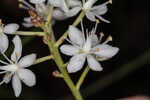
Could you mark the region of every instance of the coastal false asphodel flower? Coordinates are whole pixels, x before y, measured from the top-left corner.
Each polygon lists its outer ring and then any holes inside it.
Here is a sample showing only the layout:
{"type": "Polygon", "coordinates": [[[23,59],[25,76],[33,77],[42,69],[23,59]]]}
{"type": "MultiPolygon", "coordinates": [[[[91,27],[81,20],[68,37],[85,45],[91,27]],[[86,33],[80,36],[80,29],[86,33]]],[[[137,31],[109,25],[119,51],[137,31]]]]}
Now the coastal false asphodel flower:
{"type": "MultiPolygon", "coordinates": [[[[32,10],[36,12],[39,17],[40,15],[41,19],[41,20],[46,21],[46,19],[49,13],[50,7],[51,5],[49,1],[48,0],[46,4],[45,2],[47,1],[45,0],[29,0],[30,3],[29,3],[25,0],[19,0],[20,2],[20,8],[22,8],[28,10],[32,10]],[[34,5],[31,5],[32,4],[34,5]]],[[[52,25],[54,25],[56,20],[64,20],[69,17],[65,15],[63,10],[62,10],[59,8],[54,8],[52,18],[52,25]]],[[[30,27],[34,26],[30,18],[31,17],[25,17],[24,20],[23,25],[26,27],[30,27]]]]}
{"type": "Polygon", "coordinates": [[[0,39],[0,54],[3,55],[3,56],[8,62],[0,60],[0,70],[1,70],[0,74],[5,74],[2,81],[1,80],[0,85],[4,83],[8,84],[12,79],[12,86],[16,97],[19,97],[21,93],[22,89],[21,81],[26,84],[26,85],[30,87],[35,85],[36,84],[36,80],[35,76],[33,72],[27,69],[26,68],[32,65],[34,62],[36,58],[36,54],[32,54],[25,56],[20,59],[22,52],[22,45],[21,40],[19,36],[15,36],[13,40],[14,46],[14,50],[12,54],[11,55],[11,59],[9,59],[5,54],[6,49],[7,51],[8,45],[8,41],[7,43],[4,39],[4,41],[0,39]]]}
{"type": "MultiPolygon", "coordinates": [[[[97,71],[102,71],[102,69],[103,69],[101,65],[98,61],[98,60],[101,61],[106,60],[111,58],[118,53],[119,49],[120,48],[114,47],[113,47],[107,44],[108,42],[112,40],[111,36],[109,36],[107,40],[105,42],[101,43],[100,43],[103,36],[102,34],[99,40],[96,34],[95,36],[96,28],[97,27],[90,32],[86,32],[86,39],[84,33],[84,32],[82,29],[82,33],[80,30],[73,26],[69,26],[68,35],[70,40],[68,40],[71,44],[72,45],[65,44],[67,45],[63,45],[60,47],[60,51],[64,54],[68,55],[69,56],[73,56],[70,60],[68,66],[67,64],[67,69],[69,73],[73,73],[79,71],[83,67],[86,60],[87,58],[88,66],[92,69],[90,70],[97,71]]],[[[82,28],[83,29],[83,26],[82,28]]]]}
{"type": "Polygon", "coordinates": [[[84,11],[87,18],[92,21],[96,21],[96,17],[103,21],[107,23],[109,23],[111,22],[107,20],[102,17],[102,15],[103,15],[107,12],[108,8],[107,9],[107,4],[109,4],[109,1],[106,2],[102,4],[96,5],[94,7],[94,4],[99,0],[82,0],[82,3],[77,0],[49,0],[51,4],[57,7],[59,7],[63,10],[64,10],[66,15],[70,17],[75,16],[78,12],[82,10],[84,11]],[[71,5],[75,5],[71,7],[70,7],[71,5]]]}
{"type": "Polygon", "coordinates": [[[19,29],[19,25],[14,23],[8,24],[6,25],[2,24],[1,19],[0,22],[0,52],[3,53],[4,53],[4,52],[8,47],[9,42],[8,44],[8,38],[6,34],[13,34],[19,29]]]}

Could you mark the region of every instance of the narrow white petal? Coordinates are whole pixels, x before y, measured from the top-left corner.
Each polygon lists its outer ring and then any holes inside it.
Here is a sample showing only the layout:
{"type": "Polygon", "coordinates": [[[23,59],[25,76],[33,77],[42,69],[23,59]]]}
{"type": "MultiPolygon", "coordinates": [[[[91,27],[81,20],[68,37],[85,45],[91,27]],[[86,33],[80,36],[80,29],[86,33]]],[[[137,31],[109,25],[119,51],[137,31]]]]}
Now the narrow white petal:
{"type": "Polygon", "coordinates": [[[61,10],[57,8],[53,10],[53,18],[57,20],[63,20],[67,18],[67,17],[62,10],[61,10]]]}
{"type": "Polygon", "coordinates": [[[105,19],[101,16],[97,15],[94,15],[97,17],[101,20],[106,23],[110,23],[111,22],[105,19]]]}
{"type": "Polygon", "coordinates": [[[14,61],[18,61],[21,56],[22,52],[22,44],[21,40],[19,36],[15,36],[13,40],[13,42],[15,47],[13,52],[11,56],[11,60],[14,61]]]}
{"type": "Polygon", "coordinates": [[[12,79],[12,86],[16,97],[19,97],[21,93],[22,89],[21,81],[20,81],[19,77],[15,74],[12,79]]]}
{"type": "Polygon", "coordinates": [[[50,4],[56,7],[61,7],[64,1],[65,0],[48,0],[50,4]]]}
{"type": "Polygon", "coordinates": [[[23,26],[27,28],[29,28],[33,26],[33,24],[31,23],[22,23],[23,26]]]}
{"type": "Polygon", "coordinates": [[[5,34],[1,34],[0,32],[0,53],[4,53],[7,49],[9,44],[8,38],[5,34]]]}
{"type": "Polygon", "coordinates": [[[69,17],[71,17],[77,15],[77,14],[81,9],[81,7],[75,7],[71,9],[65,14],[69,17]]]}
{"type": "Polygon", "coordinates": [[[66,1],[67,3],[70,7],[74,7],[81,6],[81,2],[78,0],[68,0],[66,1]]]}
{"type": "Polygon", "coordinates": [[[30,0],[31,3],[36,4],[44,3],[46,0],[30,0]]]}
{"type": "Polygon", "coordinates": [[[35,85],[36,83],[36,79],[35,74],[31,71],[27,69],[20,69],[18,72],[19,77],[27,86],[31,87],[35,85]]]}
{"type": "Polygon", "coordinates": [[[119,49],[120,48],[109,46],[111,45],[104,44],[106,45],[99,45],[93,48],[93,50],[96,52],[94,52],[96,55],[105,59],[107,59],[111,58],[118,53],[119,49]],[[96,49],[97,49],[97,50],[96,51],[96,49]]]}
{"type": "Polygon", "coordinates": [[[67,67],[68,72],[70,73],[74,73],[80,70],[81,70],[81,69],[83,66],[86,59],[86,56],[82,54],[78,55],[76,55],[71,58],[67,67]]]}
{"type": "Polygon", "coordinates": [[[14,23],[10,23],[12,24],[7,24],[4,28],[4,32],[8,34],[13,34],[19,29],[19,25],[14,23]]]}
{"type": "Polygon", "coordinates": [[[102,71],[103,69],[100,64],[93,56],[89,55],[87,58],[88,64],[90,68],[94,71],[102,71]]]}
{"type": "Polygon", "coordinates": [[[11,65],[1,66],[0,65],[0,70],[6,70],[4,71],[15,72],[17,70],[17,66],[14,64],[9,64],[11,65]]]}
{"type": "Polygon", "coordinates": [[[85,12],[87,18],[92,21],[96,21],[96,20],[95,16],[92,12],[89,11],[85,12]]]}
{"type": "Polygon", "coordinates": [[[93,5],[97,0],[87,0],[87,1],[83,6],[84,9],[86,10],[90,10],[93,5]]]}
{"type": "Polygon", "coordinates": [[[19,66],[24,68],[27,67],[31,66],[34,62],[36,59],[36,54],[31,54],[26,56],[25,56],[21,58],[18,64],[19,66]]]}
{"type": "Polygon", "coordinates": [[[25,22],[32,23],[30,17],[25,17],[24,20],[25,22]]]}
{"type": "Polygon", "coordinates": [[[106,5],[98,5],[100,6],[96,6],[92,8],[93,12],[97,14],[98,15],[102,15],[106,13],[107,11],[108,10],[106,5]]]}
{"type": "Polygon", "coordinates": [[[69,28],[68,33],[70,34],[68,34],[71,41],[76,44],[80,46],[82,46],[84,43],[84,36],[82,32],[78,29],[75,27],[70,25],[69,28]]]}
{"type": "Polygon", "coordinates": [[[64,54],[71,56],[75,55],[79,52],[79,48],[75,47],[71,45],[63,45],[60,47],[60,51],[64,54]]]}

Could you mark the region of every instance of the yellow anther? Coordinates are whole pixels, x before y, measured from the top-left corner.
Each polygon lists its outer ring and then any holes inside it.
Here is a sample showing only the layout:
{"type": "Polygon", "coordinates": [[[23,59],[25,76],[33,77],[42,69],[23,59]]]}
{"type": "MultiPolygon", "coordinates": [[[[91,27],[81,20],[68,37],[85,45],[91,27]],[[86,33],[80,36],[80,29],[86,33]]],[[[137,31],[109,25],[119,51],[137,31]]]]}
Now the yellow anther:
{"type": "Polygon", "coordinates": [[[78,52],[78,54],[80,54],[84,53],[83,50],[80,49],[78,52]]]}
{"type": "Polygon", "coordinates": [[[96,52],[99,52],[100,49],[98,48],[96,48],[96,52]]]}
{"type": "Polygon", "coordinates": [[[23,5],[21,4],[19,4],[19,8],[22,8],[23,5]]]}
{"type": "Polygon", "coordinates": [[[96,22],[97,24],[100,23],[99,19],[96,19],[96,22]]]}
{"type": "Polygon", "coordinates": [[[100,34],[103,38],[104,34],[103,31],[102,33],[101,31],[100,34]]]}
{"type": "Polygon", "coordinates": [[[11,74],[8,74],[8,78],[11,78],[11,74]]]}
{"type": "Polygon", "coordinates": [[[111,42],[112,40],[112,36],[109,36],[108,40],[109,39],[111,42]]]}
{"type": "Polygon", "coordinates": [[[112,4],[112,0],[109,0],[110,4],[112,4]]]}
{"type": "Polygon", "coordinates": [[[20,2],[22,2],[22,0],[17,0],[20,2]]]}
{"type": "Polygon", "coordinates": [[[0,26],[2,23],[2,19],[0,19],[0,26]]]}

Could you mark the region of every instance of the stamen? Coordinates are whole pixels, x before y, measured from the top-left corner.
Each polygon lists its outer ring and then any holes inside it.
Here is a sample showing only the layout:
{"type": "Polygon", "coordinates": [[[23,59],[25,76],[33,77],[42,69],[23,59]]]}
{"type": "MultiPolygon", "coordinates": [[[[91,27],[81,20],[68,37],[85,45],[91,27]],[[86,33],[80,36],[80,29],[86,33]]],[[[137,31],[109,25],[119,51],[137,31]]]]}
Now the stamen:
{"type": "Polygon", "coordinates": [[[21,4],[19,4],[19,8],[25,9],[28,10],[31,9],[21,4]]]}
{"type": "Polygon", "coordinates": [[[1,72],[0,73],[1,74],[3,74],[9,71],[3,71],[1,72]]]}
{"type": "Polygon", "coordinates": [[[14,63],[10,60],[9,59],[3,52],[2,54],[7,61],[12,64],[14,63]]]}
{"type": "Polygon", "coordinates": [[[35,8],[27,2],[24,0],[19,0],[19,2],[21,2],[28,7],[33,10],[35,10],[35,8]]]}
{"type": "Polygon", "coordinates": [[[102,32],[100,32],[100,43],[102,39],[104,37],[104,33],[102,32]]]}
{"type": "Polygon", "coordinates": [[[0,63],[7,65],[8,65],[8,63],[1,60],[0,59],[0,63]]]}
{"type": "Polygon", "coordinates": [[[84,42],[85,40],[85,34],[83,24],[83,20],[81,20],[81,25],[82,31],[84,38],[84,42]]]}
{"type": "Polygon", "coordinates": [[[100,22],[97,18],[96,20],[96,23],[94,28],[92,29],[91,34],[95,34],[97,29],[98,25],[100,22]]]}
{"type": "Polygon", "coordinates": [[[1,86],[5,81],[3,79],[0,83],[1,86]]]}
{"type": "Polygon", "coordinates": [[[105,42],[101,44],[106,44],[110,41],[112,41],[112,36],[109,36],[105,42]]]}

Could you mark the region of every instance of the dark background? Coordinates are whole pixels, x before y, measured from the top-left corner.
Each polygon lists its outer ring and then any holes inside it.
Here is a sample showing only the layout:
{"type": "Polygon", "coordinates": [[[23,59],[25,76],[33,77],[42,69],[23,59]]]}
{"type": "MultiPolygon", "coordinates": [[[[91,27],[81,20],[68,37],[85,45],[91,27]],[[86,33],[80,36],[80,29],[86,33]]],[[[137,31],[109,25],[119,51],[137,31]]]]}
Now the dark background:
{"type": "MultiPolygon", "coordinates": [[[[105,16],[105,18],[111,21],[111,24],[107,24],[103,23],[99,24],[98,33],[102,31],[105,33],[105,39],[109,35],[113,35],[113,41],[111,44],[120,48],[120,52],[116,56],[109,60],[101,63],[104,69],[102,72],[96,72],[90,71],[81,89],[82,89],[85,93],[89,91],[84,91],[84,89],[90,87],[90,85],[97,82],[97,80],[100,80],[107,75],[122,67],[122,65],[128,63],[144,53],[145,52],[150,51],[150,45],[149,47],[150,39],[149,41],[150,33],[150,27],[149,29],[150,21],[149,4],[147,0],[140,1],[142,0],[114,0],[113,5],[108,5],[109,9],[108,13],[105,16]]],[[[137,69],[133,71],[118,81],[112,83],[102,89],[94,90],[90,90],[95,92],[91,95],[85,96],[85,100],[116,100],[124,97],[138,95],[143,95],[150,96],[150,63],[144,65],[137,69]]],[[[48,61],[31,67],[29,68],[36,74],[37,78],[37,83],[35,87],[30,88],[24,85],[21,96],[20,96],[19,100],[75,100],[72,98],[62,99],[71,94],[68,88],[65,84],[62,79],[59,79],[52,76],[52,72],[57,69],[56,64],[52,61],[48,61]]],[[[6,24],[14,22],[21,25],[24,16],[28,16],[27,11],[18,8],[18,4],[17,0],[0,0],[0,18],[3,19],[3,23],[6,24]]],[[[46,45],[43,45],[42,38],[38,37],[34,37],[32,41],[26,44],[23,48],[23,56],[29,54],[33,52],[38,54],[38,57],[48,56],[49,52],[46,45]]],[[[71,18],[66,21],[57,22],[55,26],[53,26],[55,33],[57,40],[62,34],[67,29],[69,24],[72,24],[73,20],[78,16],[71,18]]],[[[11,84],[7,85],[3,84],[0,88],[0,100],[6,99],[9,100],[14,100],[16,99],[11,88],[11,84]]],[[[89,22],[86,18],[84,19],[85,27],[91,29],[95,23],[89,22]]],[[[73,80],[76,82],[78,78],[83,70],[75,74],[71,74],[73,80]]],[[[33,30],[33,28],[28,29],[21,26],[20,30],[24,30],[29,31],[33,30]]],[[[64,60],[66,61],[70,58],[63,55],[64,60]]],[[[30,37],[21,37],[25,39],[30,37]]],[[[10,40],[13,36],[9,36],[10,40]]],[[[99,82],[98,88],[101,84],[99,82]]],[[[103,2],[105,0],[100,0],[103,2]]],[[[114,77],[111,79],[114,80],[114,77]]]]}

